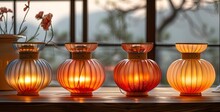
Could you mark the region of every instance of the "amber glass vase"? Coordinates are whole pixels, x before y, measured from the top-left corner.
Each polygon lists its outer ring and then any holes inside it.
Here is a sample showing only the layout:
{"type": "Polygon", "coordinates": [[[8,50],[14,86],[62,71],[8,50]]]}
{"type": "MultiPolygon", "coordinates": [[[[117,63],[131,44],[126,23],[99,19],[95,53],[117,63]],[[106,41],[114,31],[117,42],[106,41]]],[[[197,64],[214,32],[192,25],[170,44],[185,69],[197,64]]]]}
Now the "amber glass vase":
{"type": "Polygon", "coordinates": [[[153,43],[124,43],[123,42],[122,47],[128,54],[128,59],[125,59],[119,62],[116,66],[114,70],[114,80],[119,87],[123,90],[127,92],[126,95],[129,96],[148,96],[147,92],[148,92],[157,86],[160,82],[162,76],[161,71],[159,67],[156,62],[150,59],[147,59],[147,54],[153,47],[153,43]]]}
{"type": "Polygon", "coordinates": [[[52,71],[50,66],[45,60],[41,59],[39,59],[39,52],[45,45],[44,43],[36,42],[29,42],[25,43],[15,43],[14,46],[19,53],[19,59],[16,59],[10,62],[7,67],[5,75],[6,77],[6,79],[9,85],[16,90],[17,90],[18,94],[16,95],[33,96],[39,95],[39,91],[44,88],[50,83],[52,76],[52,71]]]}
{"type": "Polygon", "coordinates": [[[68,51],[71,52],[72,58],[73,59],[68,59],[60,65],[57,71],[57,79],[61,86],[70,91],[72,96],[77,95],[82,96],[86,95],[87,96],[91,96],[93,91],[99,88],[103,83],[105,79],[105,75],[104,70],[102,66],[96,59],[92,59],[91,54],[91,52],[95,50],[97,47],[97,43],[68,43],[64,45],[68,51]]]}
{"type": "Polygon", "coordinates": [[[215,80],[215,71],[212,65],[207,61],[203,59],[200,59],[200,53],[207,49],[207,43],[177,43],[176,46],[177,50],[182,53],[182,59],[179,59],[173,62],[169,67],[167,73],[167,79],[170,85],[175,89],[180,91],[180,95],[186,96],[185,95],[193,96],[198,95],[200,96],[202,91],[203,91],[211,86],[215,80]]]}

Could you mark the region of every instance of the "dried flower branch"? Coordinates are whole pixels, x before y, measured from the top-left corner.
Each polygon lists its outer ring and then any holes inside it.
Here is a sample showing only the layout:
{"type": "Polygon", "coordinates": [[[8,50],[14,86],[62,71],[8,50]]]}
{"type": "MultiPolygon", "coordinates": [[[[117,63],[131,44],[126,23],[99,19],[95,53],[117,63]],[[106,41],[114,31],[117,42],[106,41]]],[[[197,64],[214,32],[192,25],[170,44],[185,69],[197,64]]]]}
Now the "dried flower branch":
{"type": "MultiPolygon", "coordinates": [[[[41,27],[42,27],[45,32],[45,36],[43,42],[45,42],[47,44],[52,41],[54,34],[53,28],[52,25],[52,20],[53,14],[51,13],[45,14],[45,16],[43,11],[41,11],[34,17],[38,20],[42,20],[41,21],[38,26],[34,35],[29,38],[29,40],[26,36],[25,42],[29,42],[35,39],[39,35],[39,31],[41,27]],[[47,38],[49,30],[51,32],[51,36],[48,40],[47,38]]],[[[12,20],[11,29],[10,27],[8,32],[8,13],[12,13],[13,12],[12,10],[5,7],[0,7],[0,34],[10,34],[13,28],[14,24],[14,16],[12,16],[12,20]],[[1,25],[1,21],[4,24],[4,25],[1,25]],[[4,28],[2,27],[4,26],[4,28]]],[[[23,26],[26,20],[26,18],[29,12],[30,8],[30,0],[27,0],[27,3],[23,9],[23,10],[25,13],[25,14],[21,23],[19,27],[18,34],[19,35],[23,34],[26,31],[27,27],[28,26],[23,26]]]]}
{"type": "Polygon", "coordinates": [[[41,20],[40,24],[39,24],[37,29],[34,35],[28,40],[25,41],[28,42],[36,38],[39,34],[38,32],[39,32],[40,27],[42,27],[45,32],[44,42],[48,44],[51,40],[52,41],[54,34],[53,28],[52,25],[52,20],[53,14],[49,13],[44,15],[44,13],[45,12],[41,11],[37,14],[36,14],[35,18],[38,20],[41,20]],[[49,40],[47,41],[49,42],[46,42],[48,34],[48,30],[50,29],[52,30],[50,30],[52,34],[49,40]]]}
{"type": "MultiPolygon", "coordinates": [[[[0,34],[10,34],[13,28],[14,24],[14,16],[12,16],[12,23],[10,28],[8,28],[8,20],[9,22],[8,18],[8,14],[10,13],[14,13],[13,12],[11,9],[4,7],[0,7],[0,34]]],[[[19,27],[18,34],[19,35],[23,33],[24,33],[27,28],[27,26],[22,27],[24,26],[23,25],[30,9],[30,0],[26,1],[29,3],[25,4],[24,11],[26,12],[22,21],[19,27]]]]}

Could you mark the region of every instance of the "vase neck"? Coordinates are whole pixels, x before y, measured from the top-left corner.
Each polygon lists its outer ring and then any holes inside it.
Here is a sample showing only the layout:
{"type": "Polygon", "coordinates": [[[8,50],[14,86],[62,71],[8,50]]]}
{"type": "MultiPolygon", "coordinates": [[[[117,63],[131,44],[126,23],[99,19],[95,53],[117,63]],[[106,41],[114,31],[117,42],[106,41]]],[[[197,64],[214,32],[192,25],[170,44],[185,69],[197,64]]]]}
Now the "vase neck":
{"type": "Polygon", "coordinates": [[[182,53],[182,59],[200,59],[200,53],[182,53]]]}
{"type": "Polygon", "coordinates": [[[147,53],[139,53],[136,52],[132,53],[128,53],[128,59],[147,59],[147,53]]]}
{"type": "Polygon", "coordinates": [[[39,52],[25,51],[21,51],[23,52],[19,52],[19,59],[39,59],[39,52]]]}
{"type": "Polygon", "coordinates": [[[72,52],[72,59],[80,60],[84,60],[91,59],[91,52],[72,52]]]}

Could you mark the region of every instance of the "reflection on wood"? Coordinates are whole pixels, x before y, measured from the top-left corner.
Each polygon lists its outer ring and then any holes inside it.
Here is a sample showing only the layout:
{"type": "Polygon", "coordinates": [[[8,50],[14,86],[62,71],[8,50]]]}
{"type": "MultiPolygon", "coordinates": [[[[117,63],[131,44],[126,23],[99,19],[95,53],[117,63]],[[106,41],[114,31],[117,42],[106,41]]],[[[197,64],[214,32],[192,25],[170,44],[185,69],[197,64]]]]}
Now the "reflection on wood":
{"type": "Polygon", "coordinates": [[[38,112],[42,111],[51,112],[59,112],[74,111],[80,112],[85,111],[96,112],[104,110],[106,112],[143,112],[148,110],[159,111],[200,111],[209,110],[207,111],[216,110],[220,110],[220,107],[218,103],[220,103],[220,93],[211,93],[212,88],[209,89],[202,93],[202,96],[196,97],[179,96],[179,93],[171,88],[162,88],[158,87],[150,92],[148,97],[127,97],[121,93],[117,87],[103,87],[96,91],[92,97],[82,97],[70,96],[69,92],[60,87],[49,87],[40,92],[40,96],[16,96],[16,91],[0,91],[0,112],[24,112],[24,110],[28,112],[38,112]]]}

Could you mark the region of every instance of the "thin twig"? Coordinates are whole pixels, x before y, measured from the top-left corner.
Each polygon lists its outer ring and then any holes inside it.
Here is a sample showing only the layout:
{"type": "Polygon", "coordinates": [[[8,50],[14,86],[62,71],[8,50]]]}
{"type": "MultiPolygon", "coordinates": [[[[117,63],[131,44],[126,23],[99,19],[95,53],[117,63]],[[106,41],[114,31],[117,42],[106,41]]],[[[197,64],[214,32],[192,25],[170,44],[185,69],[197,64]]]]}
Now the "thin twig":
{"type": "Polygon", "coordinates": [[[30,9],[30,6],[27,10],[25,15],[19,28],[19,34],[24,23],[28,13],[30,9]]]}
{"type": "Polygon", "coordinates": [[[6,30],[5,28],[6,32],[7,34],[7,30],[8,26],[7,24],[8,22],[8,13],[6,13],[6,17],[5,26],[6,30]]]}
{"type": "Polygon", "coordinates": [[[46,30],[45,33],[44,42],[46,42],[47,32],[46,30]]]}
{"type": "Polygon", "coordinates": [[[38,32],[40,28],[40,25],[42,24],[39,24],[37,29],[34,35],[33,35],[28,41],[26,37],[25,43],[26,42],[28,42],[32,40],[36,37],[38,36],[38,32]]]}
{"type": "Polygon", "coordinates": [[[2,28],[0,24],[1,35],[3,31],[3,34],[6,34],[4,30],[2,28]]]}
{"type": "Polygon", "coordinates": [[[7,31],[7,27],[6,29],[7,23],[6,22],[6,18],[7,17],[3,16],[5,27],[5,31],[4,31],[6,35],[7,31]]]}
{"type": "Polygon", "coordinates": [[[9,33],[10,34],[13,28],[14,24],[14,19],[13,17],[11,27],[9,33]]]}
{"type": "Polygon", "coordinates": [[[53,37],[54,37],[54,33],[52,23],[51,26],[51,32],[52,34],[50,40],[45,44],[47,44],[52,41],[53,37]]]}

